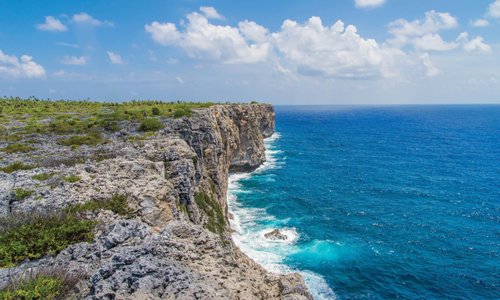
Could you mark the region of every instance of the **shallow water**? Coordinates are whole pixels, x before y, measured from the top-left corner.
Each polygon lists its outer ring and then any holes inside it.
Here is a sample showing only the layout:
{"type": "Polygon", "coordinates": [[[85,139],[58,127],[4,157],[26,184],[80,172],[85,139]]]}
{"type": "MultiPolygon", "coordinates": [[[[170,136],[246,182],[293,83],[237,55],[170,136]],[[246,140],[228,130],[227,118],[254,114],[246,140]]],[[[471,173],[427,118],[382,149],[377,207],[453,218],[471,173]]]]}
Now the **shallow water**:
{"type": "Polygon", "coordinates": [[[500,106],[406,106],[401,107],[276,107],[277,134],[266,141],[268,161],[252,174],[235,174],[230,177],[229,208],[235,218],[232,222],[234,240],[246,253],[272,272],[301,271],[316,299],[446,298],[500,299],[500,106]],[[268,241],[263,234],[279,227],[289,238],[285,241],[268,241]]]}

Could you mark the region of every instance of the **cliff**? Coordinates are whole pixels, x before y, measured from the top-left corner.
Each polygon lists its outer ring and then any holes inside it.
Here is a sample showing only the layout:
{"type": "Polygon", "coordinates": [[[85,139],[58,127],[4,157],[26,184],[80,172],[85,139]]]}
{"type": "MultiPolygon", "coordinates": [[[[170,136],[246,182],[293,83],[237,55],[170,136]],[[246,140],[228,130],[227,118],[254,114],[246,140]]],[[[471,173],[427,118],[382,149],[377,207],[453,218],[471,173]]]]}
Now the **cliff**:
{"type": "Polygon", "coordinates": [[[252,171],[265,160],[263,139],[274,133],[274,111],[271,105],[256,104],[252,105],[218,105],[194,110],[193,116],[176,119],[162,119],[164,128],[154,134],[133,138],[136,134],[131,124],[123,124],[127,129],[106,136],[107,142],[94,146],[84,146],[72,149],[60,145],[52,135],[44,137],[43,146],[31,153],[10,153],[3,157],[2,166],[13,161],[21,161],[38,167],[9,173],[0,171],[0,215],[4,217],[58,211],[78,211],[78,216],[96,224],[88,241],[71,244],[62,251],[55,251],[38,259],[27,260],[0,270],[0,287],[25,274],[27,270],[62,269],[69,274],[79,274],[75,286],[64,296],[82,299],[311,299],[302,279],[298,274],[282,275],[268,273],[239,250],[231,241],[226,199],[229,171],[252,171]],[[118,195],[125,197],[126,211],[100,205],[111,199],[119,199],[118,195]],[[30,190],[29,194],[20,201],[18,190],[30,190]],[[45,174],[54,174],[42,182],[36,179],[45,174]],[[105,209],[89,209],[95,206],[105,209]]]}

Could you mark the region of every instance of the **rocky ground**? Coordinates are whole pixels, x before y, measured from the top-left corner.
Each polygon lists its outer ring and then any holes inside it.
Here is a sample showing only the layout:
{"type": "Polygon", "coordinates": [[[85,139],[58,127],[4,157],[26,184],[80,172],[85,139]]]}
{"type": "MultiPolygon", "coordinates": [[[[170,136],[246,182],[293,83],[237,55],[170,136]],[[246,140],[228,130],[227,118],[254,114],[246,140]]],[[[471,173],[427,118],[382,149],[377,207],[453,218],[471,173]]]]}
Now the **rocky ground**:
{"type": "MultiPolygon", "coordinates": [[[[270,105],[218,105],[195,110],[192,117],[160,119],[164,127],[153,134],[142,135],[131,125],[117,132],[106,134],[106,142],[93,146],[69,147],[56,142],[61,138],[50,135],[39,137],[35,149],[27,152],[2,153],[1,168],[16,161],[34,167],[9,173],[0,171],[0,217],[7,217],[21,212],[56,211],[94,201],[105,201],[119,194],[126,197],[127,214],[121,214],[105,209],[82,211],[79,216],[96,222],[92,241],[76,243],[57,253],[34,260],[26,260],[9,268],[0,269],[0,289],[16,276],[30,270],[58,267],[80,275],[78,283],[66,297],[80,299],[312,299],[299,274],[279,275],[269,273],[242,253],[231,241],[226,200],[228,173],[232,171],[248,171],[254,169],[265,160],[263,139],[274,132],[274,111],[270,105]]],[[[0,147],[8,146],[9,142],[1,142],[0,147]]]]}

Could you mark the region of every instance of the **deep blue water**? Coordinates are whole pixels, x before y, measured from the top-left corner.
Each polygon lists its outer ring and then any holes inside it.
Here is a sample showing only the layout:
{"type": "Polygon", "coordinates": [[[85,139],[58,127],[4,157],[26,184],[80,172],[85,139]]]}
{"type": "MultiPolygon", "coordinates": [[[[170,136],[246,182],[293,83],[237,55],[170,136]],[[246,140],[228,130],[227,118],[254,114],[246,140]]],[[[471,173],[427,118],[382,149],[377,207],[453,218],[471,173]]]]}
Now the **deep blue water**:
{"type": "Polygon", "coordinates": [[[278,135],[269,141],[269,162],[253,174],[233,176],[230,187],[230,210],[236,216],[232,226],[238,231],[232,236],[243,250],[267,268],[276,271],[303,271],[317,298],[362,299],[500,299],[500,106],[310,107],[276,107],[276,124],[278,135]],[[289,238],[288,242],[269,242],[262,235],[274,228],[282,228],[289,238]]]}

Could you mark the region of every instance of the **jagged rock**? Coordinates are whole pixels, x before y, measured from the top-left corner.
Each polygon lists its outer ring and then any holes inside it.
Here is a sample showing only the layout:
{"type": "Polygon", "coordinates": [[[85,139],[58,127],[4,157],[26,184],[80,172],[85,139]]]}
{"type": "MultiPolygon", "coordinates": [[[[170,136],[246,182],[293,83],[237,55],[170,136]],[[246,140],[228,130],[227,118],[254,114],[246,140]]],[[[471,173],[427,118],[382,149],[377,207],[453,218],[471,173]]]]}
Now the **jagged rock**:
{"type": "Polygon", "coordinates": [[[288,237],[284,234],[278,229],[275,229],[263,235],[267,238],[271,240],[287,240],[288,237]]]}
{"type": "Polygon", "coordinates": [[[205,228],[210,216],[194,202],[196,193],[204,193],[218,203],[228,223],[226,198],[229,172],[253,170],[265,161],[263,138],[274,133],[274,111],[271,105],[216,105],[211,107],[195,110],[191,118],[169,119],[163,120],[165,127],[155,135],[137,143],[130,143],[124,137],[137,134],[129,129],[108,135],[106,144],[93,147],[82,146],[72,152],[58,144],[56,138],[47,135],[36,154],[7,154],[0,166],[7,161],[20,161],[37,164],[45,167],[6,174],[0,171],[0,216],[14,212],[38,210],[60,210],[69,205],[95,200],[104,200],[116,194],[127,194],[127,204],[133,212],[133,219],[127,219],[110,211],[86,212],[83,216],[100,222],[95,231],[93,243],[80,243],[72,245],[55,256],[48,256],[37,261],[27,261],[13,268],[0,270],[0,287],[6,284],[11,276],[29,268],[37,269],[58,266],[83,276],[71,297],[81,299],[311,299],[302,278],[298,274],[282,275],[269,273],[245,255],[231,242],[229,230],[220,234],[212,233],[205,228]],[[9,195],[17,186],[33,190],[33,195],[21,201],[14,201],[9,195]],[[53,172],[54,178],[41,182],[33,179],[32,175],[53,172]],[[77,175],[81,179],[75,183],[69,183],[61,179],[70,175],[77,175]],[[73,166],[61,165],[61,162],[75,162],[75,158],[79,158],[73,166]]]}

